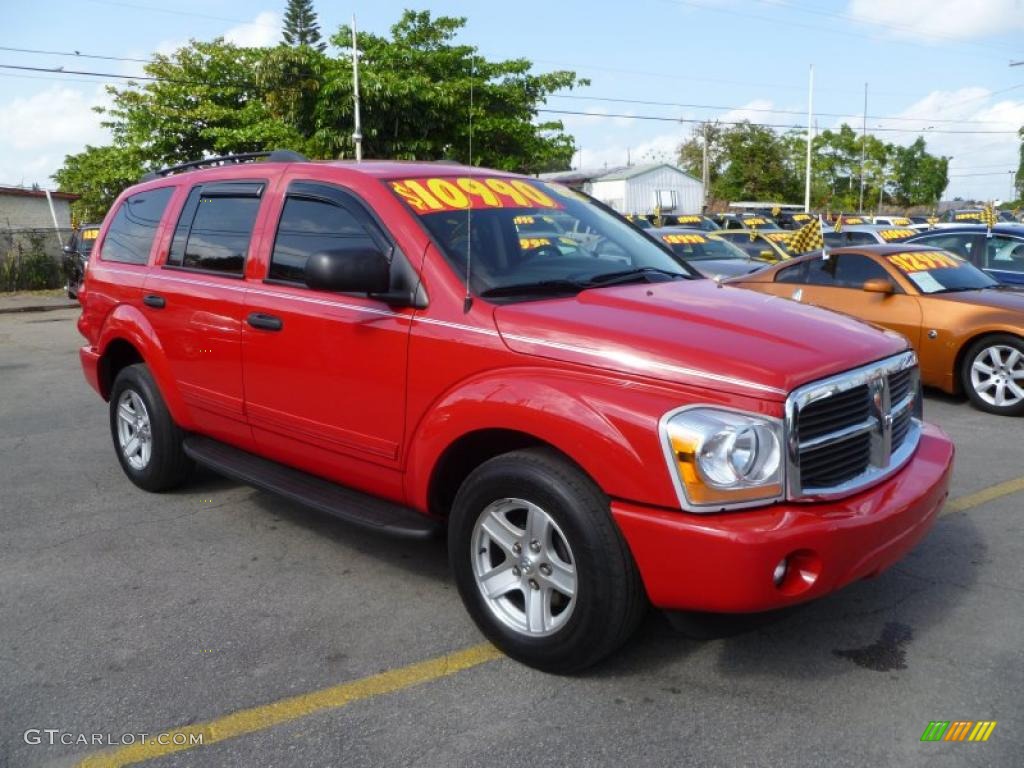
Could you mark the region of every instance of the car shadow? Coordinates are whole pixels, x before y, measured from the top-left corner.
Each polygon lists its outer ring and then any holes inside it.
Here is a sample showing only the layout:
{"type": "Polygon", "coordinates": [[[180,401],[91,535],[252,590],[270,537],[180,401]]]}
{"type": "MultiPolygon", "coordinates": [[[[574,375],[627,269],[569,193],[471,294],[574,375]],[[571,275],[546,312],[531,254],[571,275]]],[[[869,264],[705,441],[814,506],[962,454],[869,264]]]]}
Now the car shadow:
{"type": "Polygon", "coordinates": [[[984,562],[986,546],[973,520],[966,514],[942,518],[926,538],[901,561],[877,577],[852,584],[834,594],[806,604],[779,611],[743,617],[728,617],[717,626],[719,636],[699,641],[677,632],[663,613],[653,612],[626,646],[611,659],[588,674],[595,678],[663,672],[691,654],[714,650],[716,672],[725,679],[752,676],[786,679],[819,679],[847,674],[853,666],[873,671],[896,673],[912,664],[914,642],[940,624],[958,604],[970,596],[979,564],[984,562]]]}

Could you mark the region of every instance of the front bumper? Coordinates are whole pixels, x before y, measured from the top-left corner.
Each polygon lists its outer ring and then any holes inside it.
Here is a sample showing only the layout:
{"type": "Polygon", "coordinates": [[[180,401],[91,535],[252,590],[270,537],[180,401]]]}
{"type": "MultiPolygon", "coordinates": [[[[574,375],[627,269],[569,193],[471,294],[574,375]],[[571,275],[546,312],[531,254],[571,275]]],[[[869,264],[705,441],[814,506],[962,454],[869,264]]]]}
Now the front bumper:
{"type": "Polygon", "coordinates": [[[854,581],[877,574],[903,557],[929,530],[947,496],[954,455],[954,444],[936,427],[925,424],[917,451],[904,468],[878,485],[844,499],[820,503],[783,503],[759,509],[705,515],[662,510],[616,501],[611,510],[630,547],[653,605],[663,609],[717,612],[755,612],[780,608],[823,596],[854,581]],[[773,580],[773,572],[783,558],[788,558],[788,572],[778,587],[773,580]]]}

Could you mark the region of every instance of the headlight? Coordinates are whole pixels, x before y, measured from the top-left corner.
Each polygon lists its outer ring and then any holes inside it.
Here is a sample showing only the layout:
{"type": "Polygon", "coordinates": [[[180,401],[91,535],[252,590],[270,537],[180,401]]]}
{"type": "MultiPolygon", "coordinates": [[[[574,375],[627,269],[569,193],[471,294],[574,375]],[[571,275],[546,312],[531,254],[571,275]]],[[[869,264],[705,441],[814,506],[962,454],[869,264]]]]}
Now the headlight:
{"type": "Polygon", "coordinates": [[[660,430],[665,452],[682,507],[688,511],[711,512],[781,498],[783,491],[783,429],[781,420],[711,407],[689,407],[666,414],[661,421],[660,430]]]}

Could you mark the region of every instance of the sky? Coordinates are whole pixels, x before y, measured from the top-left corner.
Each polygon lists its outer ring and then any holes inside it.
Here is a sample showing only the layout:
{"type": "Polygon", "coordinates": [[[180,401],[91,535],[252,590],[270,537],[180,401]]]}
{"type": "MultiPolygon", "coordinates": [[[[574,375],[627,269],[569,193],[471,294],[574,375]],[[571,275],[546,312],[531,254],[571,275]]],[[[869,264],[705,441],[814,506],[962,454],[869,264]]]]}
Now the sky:
{"type": "MultiPolygon", "coordinates": [[[[596,167],[672,159],[676,147],[692,135],[696,121],[712,119],[807,127],[809,67],[814,66],[814,125],[818,131],[848,122],[860,131],[867,83],[867,130],[887,141],[906,144],[923,135],[931,152],[952,157],[946,198],[1010,199],[1020,144],[1016,132],[1024,123],[1024,66],[1008,66],[1024,59],[1024,0],[632,0],[628,3],[599,0],[521,0],[505,3],[454,0],[314,2],[326,38],[356,13],[359,28],[384,35],[406,6],[469,19],[459,42],[475,45],[487,58],[528,58],[537,70],[570,69],[591,80],[589,87],[549,98],[546,108],[584,114],[542,114],[543,119],[561,118],[580,149],[572,166],[596,167]]],[[[146,58],[155,51],[166,53],[193,38],[203,40],[221,36],[240,45],[272,45],[279,41],[284,0],[180,0],[163,6],[158,0],[0,0],[5,25],[0,28],[0,64],[65,70],[45,73],[0,67],[0,184],[54,186],[49,178],[67,154],[110,141],[93,108],[110,102],[104,87],[116,79],[69,73],[73,69],[116,74],[138,73],[138,63],[87,58],[82,55],[146,58]],[[17,52],[9,48],[80,53],[79,57],[17,52]]]]}

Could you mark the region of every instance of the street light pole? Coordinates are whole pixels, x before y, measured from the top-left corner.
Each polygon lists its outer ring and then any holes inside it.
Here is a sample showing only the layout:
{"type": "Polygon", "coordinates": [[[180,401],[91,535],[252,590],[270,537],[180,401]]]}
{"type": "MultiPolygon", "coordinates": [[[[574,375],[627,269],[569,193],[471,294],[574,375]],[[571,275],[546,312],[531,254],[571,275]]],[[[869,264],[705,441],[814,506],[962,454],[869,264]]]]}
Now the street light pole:
{"type": "Polygon", "coordinates": [[[862,135],[862,151],[860,173],[860,185],[859,206],[858,211],[863,214],[864,210],[864,202],[865,180],[864,172],[865,168],[866,146],[866,123],[868,92],[868,83],[865,83],[864,96],[864,103],[862,135]]]}
{"type": "Polygon", "coordinates": [[[804,203],[805,213],[810,213],[811,175],[812,142],[813,102],[813,91],[814,71],[812,63],[809,73],[809,88],[808,107],[806,167],[805,176],[805,199],[804,203]]]}

